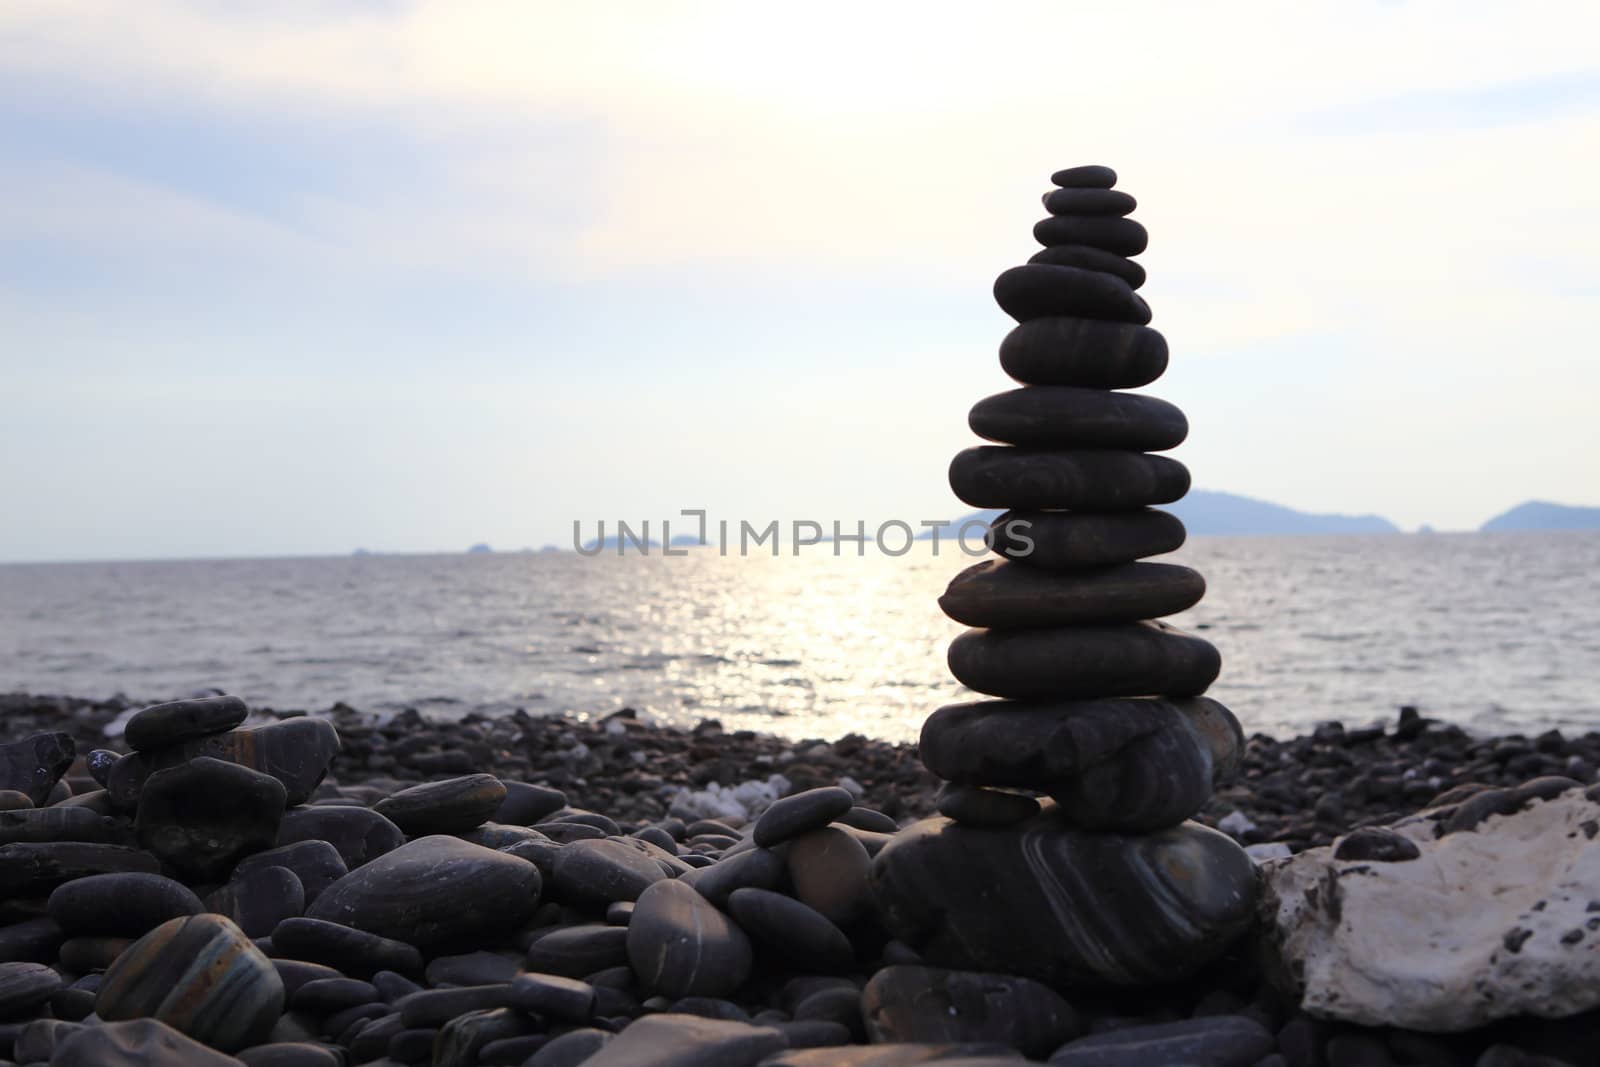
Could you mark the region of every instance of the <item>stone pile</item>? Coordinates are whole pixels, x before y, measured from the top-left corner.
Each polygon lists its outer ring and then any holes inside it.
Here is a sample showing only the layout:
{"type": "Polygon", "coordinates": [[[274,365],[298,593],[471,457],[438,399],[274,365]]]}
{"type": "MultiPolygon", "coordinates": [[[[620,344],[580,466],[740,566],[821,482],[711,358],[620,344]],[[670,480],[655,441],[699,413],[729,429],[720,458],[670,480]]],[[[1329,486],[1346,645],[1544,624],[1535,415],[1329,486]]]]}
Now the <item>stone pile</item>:
{"type": "Polygon", "coordinates": [[[1167,346],[1137,290],[1145,271],[1129,258],[1146,248],[1146,231],[1127,216],[1136,204],[1106,167],[1078,167],[1056,173],[1034,236],[1046,248],[995,281],[996,302],[1019,323],[1000,345],[1001,366],[1023,386],[979,401],[968,416],[972,430],[997,444],[968,448],[950,464],[950,483],[957,496],[974,507],[1004,509],[990,530],[998,556],[956,575],[939,603],[950,617],[971,627],[949,646],[949,669],[964,686],[996,698],[940,708],[922,728],[921,758],[945,782],[939,817],[907,830],[876,860],[875,877],[892,931],[935,963],[1013,973],[1071,987],[1129,986],[1181,978],[1215,958],[1251,921],[1255,882],[1250,860],[1232,839],[1189,820],[1237,768],[1244,745],[1240,726],[1225,706],[1201,696],[1219,673],[1220,656],[1210,643],[1155,620],[1191,608],[1205,592],[1202,576],[1184,566],[1140,560],[1179,548],[1185,536],[1180,520],[1153,507],[1180,499],[1190,485],[1184,465],[1157,453],[1179,445],[1187,435],[1186,419],[1174,405],[1127,390],[1156,381],[1167,365],[1167,346]]]}

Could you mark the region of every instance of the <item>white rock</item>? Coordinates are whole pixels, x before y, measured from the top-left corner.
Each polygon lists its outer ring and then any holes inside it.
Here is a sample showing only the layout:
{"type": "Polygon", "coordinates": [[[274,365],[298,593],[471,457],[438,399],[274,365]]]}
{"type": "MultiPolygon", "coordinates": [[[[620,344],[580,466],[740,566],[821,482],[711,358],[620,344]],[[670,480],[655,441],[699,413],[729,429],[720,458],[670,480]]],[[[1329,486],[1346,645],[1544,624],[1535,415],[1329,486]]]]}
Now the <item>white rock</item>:
{"type": "Polygon", "coordinates": [[[733,787],[728,787],[716,782],[709,783],[704,790],[680,789],[669,802],[669,814],[687,819],[732,817],[741,820],[753,819],[774,801],[792,791],[792,782],[781,774],[773,774],[764,781],[750,780],[733,787]]]}
{"type": "Polygon", "coordinates": [[[1288,858],[1293,855],[1290,846],[1284,842],[1264,842],[1245,846],[1245,852],[1257,865],[1288,858]]]}
{"type": "Polygon", "coordinates": [[[1280,972],[1278,977],[1312,1014],[1368,1026],[1391,1025],[1436,1032],[1458,1031],[1516,1014],[1558,1018],[1600,1006],[1600,913],[1588,910],[1600,894],[1600,807],[1575,789],[1547,801],[1533,801],[1516,813],[1488,818],[1475,829],[1435,839],[1435,824],[1423,814],[1406,819],[1390,828],[1417,843],[1421,857],[1400,863],[1333,859],[1334,846],[1315,849],[1264,867],[1266,935],[1280,972]]]}
{"type": "Polygon", "coordinates": [[[865,792],[865,787],[860,783],[850,776],[846,775],[839,778],[837,784],[848,792],[858,800],[864,796],[865,792]]]}
{"type": "Polygon", "coordinates": [[[1217,829],[1236,838],[1248,831],[1256,828],[1256,824],[1242,812],[1236,810],[1222,817],[1217,823],[1217,829]]]}

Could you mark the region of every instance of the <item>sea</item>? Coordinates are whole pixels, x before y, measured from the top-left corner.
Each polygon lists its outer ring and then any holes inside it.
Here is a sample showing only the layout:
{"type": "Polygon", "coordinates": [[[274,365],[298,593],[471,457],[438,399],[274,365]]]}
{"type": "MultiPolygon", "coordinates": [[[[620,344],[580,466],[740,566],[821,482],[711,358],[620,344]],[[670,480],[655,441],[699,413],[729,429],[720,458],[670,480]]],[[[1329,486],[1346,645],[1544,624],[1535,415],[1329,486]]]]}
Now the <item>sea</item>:
{"type": "MultiPolygon", "coordinates": [[[[920,542],[905,556],[824,544],[780,555],[721,555],[713,546],[678,556],[570,552],[0,565],[0,690],[156,702],[212,688],[239,695],[254,706],[315,711],[339,702],[382,715],[413,707],[431,716],[568,713],[592,719],[628,706],[658,722],[687,726],[712,717],[727,727],[830,740],[851,732],[897,741],[914,740],[923,719],[941,704],[973,698],[945,670],[945,646],[960,630],[935,605],[948,579],[975,560],[956,549],[920,542]]],[[[1600,532],[1195,538],[1168,559],[1200,569],[1209,589],[1199,606],[1169,621],[1207,637],[1222,650],[1223,672],[1211,691],[1252,731],[1287,738],[1332,718],[1359,725],[1393,718],[1402,704],[1481,733],[1600,730],[1600,532]]]]}

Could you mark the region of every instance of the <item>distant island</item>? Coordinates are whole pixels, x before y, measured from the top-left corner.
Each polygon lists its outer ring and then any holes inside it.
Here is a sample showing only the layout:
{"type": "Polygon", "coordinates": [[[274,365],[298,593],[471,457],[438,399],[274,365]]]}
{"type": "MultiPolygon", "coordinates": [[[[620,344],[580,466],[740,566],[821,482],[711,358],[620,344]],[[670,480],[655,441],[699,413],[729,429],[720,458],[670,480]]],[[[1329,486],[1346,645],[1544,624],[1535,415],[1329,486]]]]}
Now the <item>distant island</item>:
{"type": "Polygon", "coordinates": [[[1479,528],[1483,532],[1554,530],[1581,530],[1600,529],[1600,507],[1589,507],[1566,505],[1543,501],[1528,501],[1490,519],[1479,528]]]}
{"type": "MultiPolygon", "coordinates": [[[[1193,489],[1181,501],[1161,507],[1181,518],[1190,535],[1298,535],[1321,534],[1396,534],[1402,532],[1392,521],[1376,515],[1319,514],[1302,512],[1277,504],[1231,493],[1193,489]]],[[[1001,510],[989,509],[968,514],[943,525],[936,531],[941,539],[955,537],[965,523],[976,521],[987,523],[1000,514],[1001,510]]],[[[934,531],[926,531],[917,538],[926,541],[934,536],[934,531]]]]}
{"type": "Polygon", "coordinates": [[[479,543],[471,546],[467,551],[468,554],[487,554],[493,551],[490,545],[486,543],[479,543]]]}

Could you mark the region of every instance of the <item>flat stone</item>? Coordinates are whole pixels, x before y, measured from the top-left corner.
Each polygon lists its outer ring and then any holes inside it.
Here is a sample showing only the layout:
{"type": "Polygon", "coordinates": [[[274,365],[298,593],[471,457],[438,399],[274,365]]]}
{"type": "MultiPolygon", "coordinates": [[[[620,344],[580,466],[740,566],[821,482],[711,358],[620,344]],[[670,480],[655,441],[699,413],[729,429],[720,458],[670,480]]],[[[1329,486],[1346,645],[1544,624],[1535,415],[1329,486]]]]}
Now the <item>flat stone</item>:
{"type": "Polygon", "coordinates": [[[1146,270],[1135,261],[1088,245],[1069,244],[1046,247],[1029,257],[1028,263],[1067,266],[1110,273],[1122,279],[1133,289],[1138,290],[1147,280],[1146,270]]]}
{"type": "Polygon", "coordinates": [[[869,882],[871,859],[864,846],[852,833],[834,826],[827,826],[796,837],[788,843],[785,858],[794,897],[815,910],[840,927],[848,927],[872,913],[873,904],[869,882]]]}
{"type": "Polygon", "coordinates": [[[337,730],[325,719],[299,716],[254,728],[238,729],[185,742],[156,751],[130,753],[115,764],[108,774],[107,789],[114,804],[123,809],[132,809],[138,802],[145,781],[152,774],[202,756],[237,764],[278,779],[284,785],[289,806],[303,804],[322,780],[340,745],[337,730]]]}
{"type": "Polygon", "coordinates": [[[949,782],[1035,789],[1053,795],[1067,819],[1085,828],[1134,832],[1174,826],[1202,810],[1217,785],[1234,777],[1242,757],[1245,739],[1238,721],[1222,704],[1209,699],[1104,698],[1075,701],[983,701],[944,706],[926,720],[919,743],[920,756],[930,771],[949,782]]]}
{"type": "Polygon", "coordinates": [[[199,1043],[157,1019],[141,1018],[87,1027],[67,1037],[57,1048],[50,1062],[51,1067],[243,1067],[242,1061],[199,1043]]]}
{"type": "Polygon", "coordinates": [[[957,822],[979,826],[1006,826],[1022,822],[1038,814],[1041,809],[1038,800],[1031,796],[984,787],[947,782],[940,788],[937,798],[937,812],[957,822]]]}
{"type": "Polygon", "coordinates": [[[349,868],[336,848],[328,841],[311,839],[278,846],[248,856],[240,861],[233,874],[235,880],[271,867],[285,868],[294,873],[301,886],[306,907],[312,904],[324,889],[349,873],[349,868]]]}
{"type": "Polygon", "coordinates": [[[203,914],[172,919],[146,934],[123,952],[105,974],[94,1007],[99,1017],[111,1022],[152,1016],[200,1042],[230,1052],[265,1041],[282,1012],[285,998],[282,981],[272,964],[237,926],[222,916],[203,914]]]}
{"type": "Polygon", "coordinates": [[[1600,1009],[1600,922],[1595,922],[1600,896],[1600,804],[1573,790],[1485,820],[1472,831],[1437,836],[1445,809],[1426,811],[1391,824],[1387,831],[1406,840],[1418,855],[1406,860],[1393,842],[1384,851],[1397,858],[1340,858],[1340,845],[1310,849],[1263,867],[1268,975],[1281,990],[1311,1014],[1336,1020],[1435,1032],[1471,1030],[1498,1019],[1519,1016],[1554,1019],[1600,1009]]]}
{"type": "Polygon", "coordinates": [[[242,856],[274,845],[288,796],[281,782],[273,777],[241,765],[201,756],[181,765],[154,772],[143,785],[135,825],[141,845],[171,867],[192,878],[206,882],[225,876],[242,856]]]}
{"type": "Polygon", "coordinates": [[[1168,365],[1169,354],[1166,339],[1149,326],[1079,317],[1034,318],[1015,327],[1002,340],[998,356],[1004,372],[1023,384],[1045,386],[1073,386],[1109,389],[1128,389],[1146,386],[1160,377],[1168,365]]]}
{"type": "Polygon", "coordinates": [[[201,900],[192,890],[178,881],[153,873],[130,872],[99,874],[78,878],[58,886],[50,895],[47,906],[50,917],[70,936],[105,935],[138,938],[171,919],[198,914],[205,910],[201,900]]]}
{"type": "Polygon", "coordinates": [[[596,1002],[596,990],[586,982],[568,977],[530,973],[523,973],[512,980],[509,993],[509,1006],[548,1020],[578,1024],[586,1023],[594,1017],[596,1002]]]}
{"type": "Polygon", "coordinates": [[[1203,1064],[1209,1067],[1250,1067],[1275,1050],[1275,1038],[1260,1022],[1247,1016],[1216,1015],[1158,1024],[1123,1028],[1079,1038],[1058,1049],[1047,1061],[1057,1067],[1166,1067],[1173,1064],[1203,1064]]]}
{"type": "Polygon", "coordinates": [[[843,974],[854,966],[854,951],[848,939],[837,926],[816,910],[790,897],[768,890],[747,888],[735,891],[729,898],[728,906],[734,920],[754,940],[791,967],[817,974],[843,974]]]}
{"type": "Polygon", "coordinates": [[[526,969],[535,972],[582,978],[608,968],[630,964],[628,946],[629,928],[593,923],[561,927],[542,935],[529,946],[526,956],[526,969]]]}
{"type": "Polygon", "coordinates": [[[1117,180],[1116,172],[1112,168],[1101,165],[1081,165],[1059,170],[1051,175],[1052,184],[1066,188],[1108,189],[1114,186],[1117,180]]]}
{"type": "Polygon", "coordinates": [[[125,872],[158,873],[160,864],[156,857],[145,851],[120,845],[71,842],[32,843],[24,842],[0,846],[0,896],[20,897],[44,896],[63,883],[94,874],[125,872]]]}
{"type": "Polygon", "coordinates": [[[583,1063],[585,1067],[753,1067],[769,1054],[783,1050],[786,1045],[783,1035],[773,1028],[673,1013],[663,1013],[639,1018],[583,1063]]]}
{"type": "Polygon", "coordinates": [[[1222,953],[1249,926],[1254,915],[1256,875],[1248,855],[1228,836],[1193,823],[1149,834],[1129,835],[1078,830],[1051,805],[1031,821],[1009,828],[971,827],[942,818],[927,819],[901,831],[874,859],[874,892],[889,933],[935,966],[1021,975],[1057,988],[1133,986],[1181,981],[1222,953]]]}
{"type": "Polygon", "coordinates": [[[875,973],[862,990],[861,1005],[868,1035],[874,1044],[901,1042],[943,1043],[992,1042],[1010,1046],[1037,1060],[1079,1034],[1083,1028],[1077,1013],[1057,992],[1028,978],[918,966],[899,965],[884,968],[875,973]]]}
{"type": "Polygon", "coordinates": [[[753,829],[754,843],[761,847],[769,847],[805,832],[825,826],[854,807],[854,796],[838,785],[811,789],[785,796],[773,802],[758,818],[753,829]]]}
{"type": "Polygon", "coordinates": [[[248,708],[239,697],[225,695],[196,699],[175,701],[146,707],[135,713],[127,722],[124,729],[124,739],[134,751],[147,751],[162,748],[232,730],[247,719],[248,708]]]}
{"type": "Polygon", "coordinates": [[[1118,190],[1095,188],[1057,188],[1043,195],[1042,201],[1045,208],[1050,214],[1124,216],[1137,209],[1137,200],[1130,194],[1118,190]]]}
{"type": "Polygon", "coordinates": [[[1152,319],[1151,309],[1126,281],[1114,274],[1059,264],[1030,263],[1008,269],[998,276],[993,287],[994,298],[1004,312],[1020,322],[1051,316],[1073,316],[1147,325],[1152,319]]]}
{"type": "Polygon", "coordinates": [[[269,1044],[260,1045],[241,1051],[238,1058],[248,1067],[343,1067],[345,1060],[341,1054],[330,1048],[308,1042],[277,1042],[269,1044]]]}
{"type": "Polygon", "coordinates": [[[388,970],[407,975],[422,974],[423,964],[421,953],[411,944],[313,917],[286,918],[273,932],[271,938],[275,951],[293,958],[331,966],[352,977],[371,978],[377,971],[388,970]]]}
{"type": "Polygon", "coordinates": [[[66,984],[52,968],[42,963],[28,962],[0,962],[0,1019],[12,1019],[30,1014],[48,1000],[66,984]]]}
{"type": "Polygon", "coordinates": [[[466,1013],[451,1020],[443,1025],[435,1039],[431,1064],[435,1067],[471,1067],[482,1062],[478,1056],[479,1050],[492,1042],[530,1034],[535,1028],[534,1020],[519,1012],[502,1008],[466,1013]]]}
{"type": "Polygon", "coordinates": [[[317,1014],[330,1014],[350,1008],[379,1001],[380,997],[375,986],[370,982],[342,977],[313,980],[302,985],[290,996],[287,1003],[291,1010],[302,1010],[317,1014]]]}
{"type": "Polygon", "coordinates": [[[307,911],[308,918],[331,921],[416,946],[426,952],[471,948],[526,923],[536,909],[542,882],[538,869],[526,860],[440,834],[416,839],[355,870],[324,890],[307,911]]]}
{"type": "Polygon", "coordinates": [[[60,732],[35,734],[21,740],[0,745],[0,789],[16,791],[28,796],[34,807],[44,807],[53,789],[71,765],[76,753],[75,743],[70,735],[60,732]]]}
{"type": "Polygon", "coordinates": [[[968,420],[971,430],[989,440],[1032,448],[1058,449],[1097,448],[1158,451],[1174,448],[1185,439],[1188,429],[1187,419],[1176,406],[1152,396],[1067,386],[1030,386],[990,396],[978,402],[969,413],[968,420]]]}
{"type": "Polygon", "coordinates": [[[1123,256],[1135,256],[1145,251],[1148,245],[1148,233],[1140,223],[1126,218],[1107,216],[1069,215],[1052,215],[1034,224],[1033,235],[1040,245],[1046,246],[1070,244],[1084,244],[1123,256]]]}
{"type": "Polygon", "coordinates": [[[776,889],[781,883],[786,873],[786,865],[782,856],[772,850],[758,846],[723,858],[708,866],[681,876],[678,881],[691,887],[719,907],[725,907],[728,895],[740,888],[776,889]]]}
{"type": "Polygon", "coordinates": [[[667,877],[660,865],[645,852],[620,839],[603,838],[597,840],[577,841],[562,847],[553,861],[550,889],[554,899],[580,906],[602,906],[617,901],[635,901],[652,884],[667,877]]]}
{"type": "Polygon", "coordinates": [[[501,951],[477,950],[465,953],[437,956],[429,962],[426,971],[426,983],[431,986],[500,984],[507,983],[522,970],[522,958],[509,948],[501,951]]]}
{"type": "Polygon", "coordinates": [[[509,780],[502,780],[507,792],[501,804],[493,814],[492,821],[508,825],[531,826],[539,820],[567,807],[567,797],[561,790],[548,786],[509,780]]]}
{"type": "Polygon", "coordinates": [[[958,453],[949,466],[949,483],[956,496],[971,506],[982,508],[1065,509],[1092,511],[1127,511],[1177,501],[1190,489],[1190,475],[1184,465],[1168,457],[1121,450],[1091,449],[1050,451],[990,445],[970,447],[958,453]]]}
{"type": "Polygon", "coordinates": [[[397,826],[371,809],[345,806],[293,808],[285,813],[279,827],[277,846],[283,846],[308,841],[326,841],[336,849],[349,870],[353,870],[401,846],[405,841],[405,836],[397,826]]]}
{"type": "Polygon", "coordinates": [[[988,560],[969,567],[954,577],[938,603],[948,617],[969,626],[984,628],[1048,627],[1100,622],[1132,622],[1180,613],[1200,602],[1205,590],[1204,578],[1196,571],[1176,564],[1134,563],[1072,571],[1048,571],[1005,560],[988,560]]]}
{"type": "Polygon", "coordinates": [[[55,805],[47,808],[22,808],[0,812],[0,844],[24,842],[38,843],[70,841],[92,843],[124,843],[125,833],[111,820],[85,807],[55,805]]]}
{"type": "Polygon", "coordinates": [[[1128,696],[1197,696],[1204,693],[1220,672],[1220,654],[1209,642],[1157,621],[1088,625],[1030,630],[968,630],[957,636],[948,647],[948,666],[958,681],[977,692],[1015,700],[1128,696]]]}
{"type": "Polygon", "coordinates": [[[0,962],[29,962],[48,963],[56,960],[58,951],[65,938],[64,933],[56,923],[47,917],[40,917],[0,926],[0,962]]]}
{"type": "Polygon", "coordinates": [[[700,996],[725,997],[739,990],[749,976],[753,960],[752,947],[744,931],[694,889],[676,880],[653,883],[639,898],[626,930],[626,953],[633,970],[647,987],[671,997],[700,996]]]}
{"type": "Polygon", "coordinates": [[[509,1005],[511,997],[511,986],[509,982],[456,987],[428,989],[406,995],[395,1002],[394,1006],[405,1026],[413,1028],[441,1026],[450,1019],[466,1012],[497,1009],[509,1005]]]}
{"type": "Polygon", "coordinates": [[[408,835],[452,834],[470,831],[493,817],[506,797],[506,787],[490,774],[474,774],[408,787],[374,804],[372,809],[391,821],[408,835]]]}
{"type": "Polygon", "coordinates": [[[1152,510],[1113,513],[1024,511],[1012,509],[995,518],[988,534],[995,552],[1015,562],[1041,570],[1068,570],[1115,565],[1177,550],[1186,540],[1186,531],[1180,519],[1166,511],[1152,510]]]}
{"type": "Polygon", "coordinates": [[[274,929],[285,919],[302,915],[305,908],[305,892],[299,877],[290,869],[279,866],[267,866],[236,873],[230,881],[207,896],[205,903],[205,911],[226,916],[253,938],[270,936],[274,929]]]}
{"type": "Polygon", "coordinates": [[[562,1034],[554,1038],[523,1063],[523,1067],[575,1067],[586,1063],[614,1038],[613,1033],[593,1028],[579,1028],[562,1034]]]}

